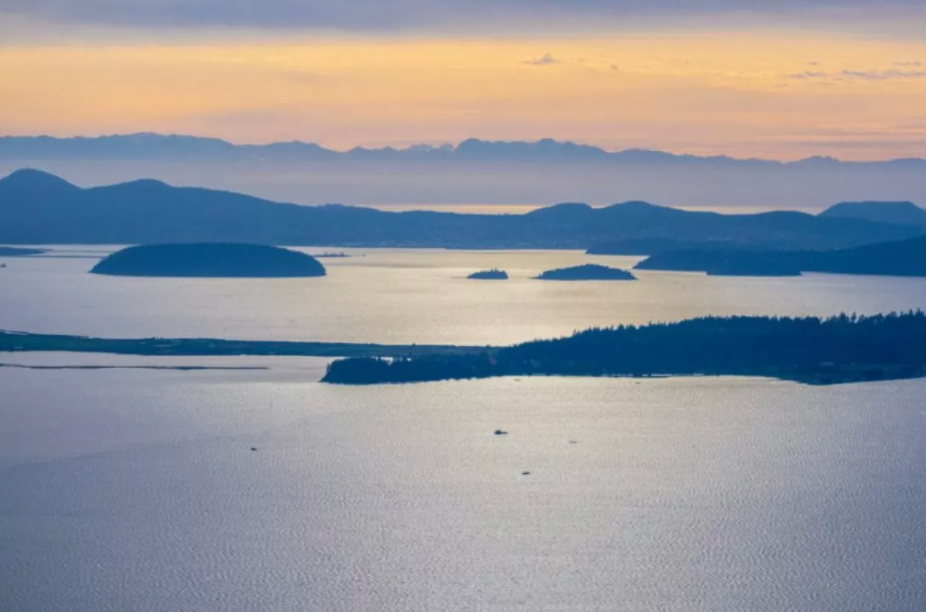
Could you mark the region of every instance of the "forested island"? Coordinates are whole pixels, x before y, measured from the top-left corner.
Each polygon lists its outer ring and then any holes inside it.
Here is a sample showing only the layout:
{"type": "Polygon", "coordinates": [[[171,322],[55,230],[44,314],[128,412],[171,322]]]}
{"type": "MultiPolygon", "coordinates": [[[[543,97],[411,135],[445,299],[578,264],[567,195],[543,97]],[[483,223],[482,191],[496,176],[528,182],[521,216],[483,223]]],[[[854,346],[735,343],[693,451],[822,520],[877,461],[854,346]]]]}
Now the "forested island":
{"type": "Polygon", "coordinates": [[[391,359],[366,357],[338,360],[330,364],[323,382],[343,384],[403,383],[516,375],[608,376],[728,375],[770,377],[812,384],[830,384],[921,377],[926,375],[926,314],[921,311],[870,316],[841,315],[829,318],[733,317],[705,317],[680,322],[592,329],[562,339],[534,341],[509,347],[462,355],[429,354],[391,359]]]}
{"type": "Polygon", "coordinates": [[[714,249],[704,249],[669,251],[655,254],[637,264],[634,268],[652,270],[701,271],[711,274],[721,274],[730,271],[753,275],[795,275],[801,272],[824,272],[829,273],[907,276],[926,276],[926,237],[919,237],[904,240],[829,251],[753,251],[714,249]]]}
{"type": "Polygon", "coordinates": [[[326,272],[324,266],[310,255],[277,247],[242,243],[191,243],[187,244],[162,244],[133,246],[113,253],[102,260],[90,271],[95,274],[129,276],[160,277],[207,277],[272,278],[325,276],[326,272]]]}
{"type": "Polygon", "coordinates": [[[479,271],[469,275],[467,278],[473,280],[508,280],[508,275],[506,271],[498,269],[491,269],[489,270],[479,271]]]}
{"type": "Polygon", "coordinates": [[[536,277],[538,280],[555,281],[627,281],[636,280],[636,277],[628,271],[596,264],[586,264],[573,267],[557,269],[546,271],[536,277]]]}

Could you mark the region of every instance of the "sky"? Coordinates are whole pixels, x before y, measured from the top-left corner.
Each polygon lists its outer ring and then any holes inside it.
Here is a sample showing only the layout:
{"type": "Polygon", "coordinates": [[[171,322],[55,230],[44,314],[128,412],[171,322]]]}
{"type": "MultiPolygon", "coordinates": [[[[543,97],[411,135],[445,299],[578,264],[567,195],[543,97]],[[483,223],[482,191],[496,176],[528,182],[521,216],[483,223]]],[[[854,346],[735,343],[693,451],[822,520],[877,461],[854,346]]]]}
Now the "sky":
{"type": "Polygon", "coordinates": [[[150,131],[220,137],[238,143],[304,140],[335,148],[455,142],[471,137],[499,140],[533,140],[545,137],[595,144],[611,150],[639,147],[689,153],[792,159],[824,154],[850,160],[926,156],[926,0],[898,2],[865,0],[655,0],[229,0],[0,0],[0,134],[73,136],[150,131]]]}

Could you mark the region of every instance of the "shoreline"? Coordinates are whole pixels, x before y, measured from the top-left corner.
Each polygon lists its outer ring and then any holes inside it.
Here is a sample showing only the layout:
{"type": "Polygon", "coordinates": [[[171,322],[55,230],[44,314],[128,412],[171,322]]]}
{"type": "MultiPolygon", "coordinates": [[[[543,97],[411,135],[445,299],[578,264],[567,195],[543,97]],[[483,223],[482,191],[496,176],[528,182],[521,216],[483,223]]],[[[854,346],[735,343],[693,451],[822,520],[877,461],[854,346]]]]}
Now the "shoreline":
{"type": "Polygon", "coordinates": [[[66,352],[99,353],[148,356],[261,356],[350,357],[404,357],[420,355],[470,355],[496,351],[495,347],[402,344],[390,345],[371,343],[352,343],[297,341],[270,341],[203,338],[100,338],[85,336],[23,332],[0,329],[0,352],[66,352]]]}
{"type": "Polygon", "coordinates": [[[102,338],[0,330],[0,353],[63,352],[147,356],[254,356],[333,358],[321,382],[346,385],[403,384],[516,376],[545,376],[643,378],[718,376],[758,377],[818,386],[852,383],[926,378],[926,356],[917,350],[903,357],[887,356],[886,349],[896,350],[916,339],[900,334],[893,328],[906,322],[915,336],[926,331],[926,314],[910,314],[855,318],[843,316],[827,319],[782,319],[762,317],[705,318],[676,323],[588,330],[566,338],[534,341],[509,347],[246,340],[206,338],[102,338]],[[804,336],[809,332],[818,342],[846,335],[816,357],[808,360],[803,342],[816,342],[804,336]],[[855,349],[864,348],[871,342],[879,345],[879,354],[841,355],[837,353],[856,343],[855,349]],[[860,337],[854,328],[869,327],[860,337]],[[678,360],[678,348],[684,348],[684,359],[678,360]],[[753,347],[743,354],[742,344],[753,347]]]}

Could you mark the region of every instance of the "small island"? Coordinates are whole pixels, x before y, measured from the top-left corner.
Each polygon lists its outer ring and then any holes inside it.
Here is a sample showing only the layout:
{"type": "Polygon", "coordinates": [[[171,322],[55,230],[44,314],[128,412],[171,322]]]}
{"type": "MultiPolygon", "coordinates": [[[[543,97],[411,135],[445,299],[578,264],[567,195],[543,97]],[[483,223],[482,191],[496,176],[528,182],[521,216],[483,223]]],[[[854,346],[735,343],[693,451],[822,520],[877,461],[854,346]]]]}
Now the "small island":
{"type": "Polygon", "coordinates": [[[535,278],[539,280],[556,281],[629,281],[636,280],[636,277],[631,273],[625,270],[596,264],[587,264],[568,268],[557,269],[546,271],[535,278]]]}
{"type": "Polygon", "coordinates": [[[492,268],[494,269],[479,271],[471,274],[466,278],[473,280],[508,280],[508,275],[506,271],[492,268]]]}
{"type": "Polygon", "coordinates": [[[326,276],[325,267],[310,255],[273,246],[241,243],[178,243],[134,246],[112,253],[92,268],[91,273],[105,275],[149,277],[240,278],[281,278],[326,276]]]}
{"type": "Polygon", "coordinates": [[[343,252],[324,252],[319,254],[312,254],[313,257],[318,258],[347,258],[351,256],[343,252]]]}
{"type": "Polygon", "coordinates": [[[45,253],[48,250],[43,249],[0,246],[0,257],[24,257],[38,255],[45,253]]]}

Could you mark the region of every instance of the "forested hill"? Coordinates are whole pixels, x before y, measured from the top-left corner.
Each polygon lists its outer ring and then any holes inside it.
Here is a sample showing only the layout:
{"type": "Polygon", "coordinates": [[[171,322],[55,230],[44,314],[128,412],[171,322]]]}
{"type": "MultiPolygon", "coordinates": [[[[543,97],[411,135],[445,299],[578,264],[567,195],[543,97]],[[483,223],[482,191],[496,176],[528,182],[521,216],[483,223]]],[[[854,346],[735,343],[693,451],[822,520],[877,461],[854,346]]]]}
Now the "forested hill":
{"type": "Polygon", "coordinates": [[[738,375],[771,377],[818,384],[918,377],[926,375],[926,313],[914,312],[863,317],[841,315],[833,318],[709,317],[673,323],[593,329],[563,339],[530,342],[477,355],[422,355],[401,359],[351,358],[331,363],[324,382],[347,384],[399,383],[514,375],[627,376],[680,375],[738,375]]]}
{"type": "Polygon", "coordinates": [[[246,242],[294,246],[307,245],[475,248],[562,248],[585,249],[594,244],[647,237],[685,241],[716,242],[774,249],[827,249],[894,240],[922,234],[922,227],[882,224],[855,218],[819,217],[797,212],[777,212],[748,215],[724,215],[708,212],[690,212],[635,201],[596,209],[583,204],[562,204],[519,215],[462,214],[433,212],[385,212],[373,209],[335,205],[303,206],[277,203],[240,194],[196,188],[177,188],[153,179],[84,190],[48,173],[21,169],[0,181],[0,244],[128,244],[178,242],[246,242]]]}
{"type": "Polygon", "coordinates": [[[655,254],[637,264],[636,269],[688,271],[703,271],[711,274],[739,268],[752,270],[760,273],[764,270],[788,270],[798,272],[816,272],[848,274],[908,276],[926,276],[926,236],[903,240],[828,251],[751,251],[716,249],[702,249],[670,251],[655,254]]]}

